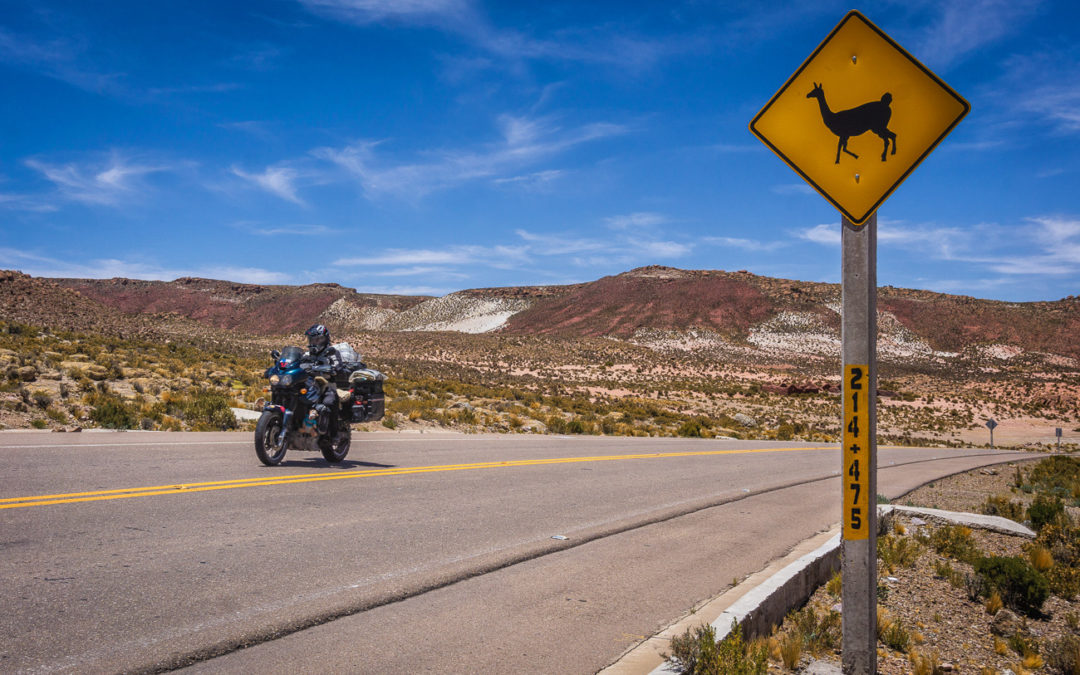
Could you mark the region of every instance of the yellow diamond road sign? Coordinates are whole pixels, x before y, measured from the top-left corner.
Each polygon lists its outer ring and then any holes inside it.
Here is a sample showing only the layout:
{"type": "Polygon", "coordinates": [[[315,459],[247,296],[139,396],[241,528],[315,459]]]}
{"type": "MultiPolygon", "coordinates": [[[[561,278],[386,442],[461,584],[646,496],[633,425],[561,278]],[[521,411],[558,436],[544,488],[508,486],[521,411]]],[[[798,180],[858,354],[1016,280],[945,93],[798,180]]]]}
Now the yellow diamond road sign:
{"type": "Polygon", "coordinates": [[[856,225],[862,224],[971,109],[965,100],[859,12],[851,10],[750,123],[750,130],[856,225]]]}

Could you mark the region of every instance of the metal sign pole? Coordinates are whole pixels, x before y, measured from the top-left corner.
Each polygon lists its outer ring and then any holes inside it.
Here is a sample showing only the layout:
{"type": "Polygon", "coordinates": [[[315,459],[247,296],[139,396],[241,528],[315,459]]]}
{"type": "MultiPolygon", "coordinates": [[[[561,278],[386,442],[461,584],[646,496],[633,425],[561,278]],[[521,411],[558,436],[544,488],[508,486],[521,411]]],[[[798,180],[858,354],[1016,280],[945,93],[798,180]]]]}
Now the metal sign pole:
{"type": "Polygon", "coordinates": [[[843,538],[842,633],[842,670],[845,675],[869,675],[876,672],[876,590],[877,489],[876,406],[877,367],[876,358],[876,264],[877,218],[875,213],[858,228],[844,216],[842,226],[842,358],[843,362],[842,477],[843,538]]]}

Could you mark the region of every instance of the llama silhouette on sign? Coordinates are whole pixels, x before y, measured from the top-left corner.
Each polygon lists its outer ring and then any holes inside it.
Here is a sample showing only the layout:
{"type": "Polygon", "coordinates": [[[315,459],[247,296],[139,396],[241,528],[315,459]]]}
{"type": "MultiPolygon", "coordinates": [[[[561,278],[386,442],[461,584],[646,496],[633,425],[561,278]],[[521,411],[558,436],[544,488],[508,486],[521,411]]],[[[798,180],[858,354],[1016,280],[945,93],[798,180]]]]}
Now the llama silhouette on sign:
{"type": "Polygon", "coordinates": [[[896,135],[887,128],[891,115],[890,105],[892,98],[890,93],[883,94],[880,100],[867,103],[851,109],[834,112],[829,109],[821,83],[814,83],[814,87],[805,98],[817,98],[823,121],[827,128],[838,137],[838,143],[835,163],[839,165],[841,150],[857,159],[859,156],[847,149],[848,138],[871,131],[884,140],[884,147],[881,157],[882,161],[886,161],[889,148],[889,142],[892,141],[892,154],[896,155],[896,135]]]}

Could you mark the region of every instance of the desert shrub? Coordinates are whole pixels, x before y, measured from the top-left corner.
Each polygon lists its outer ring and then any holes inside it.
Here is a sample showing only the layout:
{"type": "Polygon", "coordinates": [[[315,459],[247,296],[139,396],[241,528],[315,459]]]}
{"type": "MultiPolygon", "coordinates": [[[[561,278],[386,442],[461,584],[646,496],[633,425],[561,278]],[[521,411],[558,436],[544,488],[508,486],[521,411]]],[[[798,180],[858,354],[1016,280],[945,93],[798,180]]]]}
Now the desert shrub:
{"type": "Polygon", "coordinates": [[[38,418],[31,421],[31,426],[36,429],[44,429],[48,427],[48,424],[46,420],[38,418]]]}
{"type": "Polygon", "coordinates": [[[936,651],[929,655],[925,655],[916,650],[912,649],[908,656],[911,666],[913,675],[942,675],[946,672],[941,665],[936,651]]]}
{"type": "Polygon", "coordinates": [[[1036,539],[1036,543],[1050,550],[1055,560],[1063,565],[1073,567],[1080,567],[1080,528],[1068,526],[1063,524],[1051,524],[1040,530],[1036,539]]]}
{"type": "Polygon", "coordinates": [[[395,418],[391,414],[383,417],[382,424],[383,426],[391,430],[396,429],[397,425],[395,418]]]}
{"type": "Polygon", "coordinates": [[[549,415],[545,421],[545,424],[550,432],[556,434],[566,434],[568,425],[565,419],[558,415],[549,415]]]}
{"type": "Polygon", "coordinates": [[[798,667],[801,658],[803,643],[801,636],[793,631],[784,635],[779,644],[781,660],[786,668],[793,671],[798,667]]]}
{"type": "Polygon", "coordinates": [[[987,599],[984,606],[988,614],[995,615],[1003,606],[1003,602],[999,592],[994,590],[987,599]]]}
{"type": "Polygon", "coordinates": [[[1010,649],[1020,656],[1025,658],[1039,653],[1039,647],[1038,643],[1034,638],[1025,636],[1019,632],[1014,634],[1007,639],[1007,643],[1010,649]]]}
{"type": "Polygon", "coordinates": [[[924,549],[921,544],[909,537],[888,534],[877,539],[877,551],[878,559],[891,574],[898,567],[912,567],[922,554],[924,549]]]}
{"type": "Polygon", "coordinates": [[[909,631],[900,620],[891,620],[881,632],[880,639],[883,644],[892,649],[902,652],[907,652],[911,644],[911,635],[909,631]]]}
{"type": "Polygon", "coordinates": [[[986,580],[989,587],[998,591],[1008,606],[1022,612],[1032,615],[1038,613],[1049,594],[1049,587],[1046,578],[1021,558],[992,556],[977,560],[974,566],[978,576],[986,580]]]}
{"type": "Polygon", "coordinates": [[[1061,598],[1072,602],[1080,593],[1080,569],[1061,565],[1055,565],[1045,572],[1051,593],[1061,598]]]}
{"type": "Polygon", "coordinates": [[[1018,522],[1022,522],[1024,518],[1024,508],[1022,503],[1018,501],[1012,501],[1005,495],[989,496],[981,508],[983,514],[1003,517],[1018,522]]]}
{"type": "Polygon", "coordinates": [[[789,614],[787,618],[789,623],[793,625],[794,632],[801,637],[802,645],[816,655],[825,650],[831,650],[840,646],[841,640],[841,613],[830,610],[820,615],[812,606],[807,606],[802,609],[789,614]]]}
{"type": "Polygon", "coordinates": [[[795,429],[793,425],[789,423],[784,423],[777,428],[776,437],[779,440],[790,440],[794,437],[795,429]]]}
{"type": "Polygon", "coordinates": [[[947,581],[953,586],[957,588],[962,588],[965,584],[965,577],[963,573],[953,568],[948,561],[943,561],[934,563],[935,574],[939,577],[947,581]]]}
{"type": "Polygon", "coordinates": [[[1059,497],[1037,494],[1033,502],[1028,509],[1028,515],[1034,529],[1041,530],[1047,525],[1054,524],[1067,525],[1068,523],[1063,501],[1059,497]]]}
{"type": "Polygon", "coordinates": [[[195,430],[224,430],[236,428],[237,424],[235,416],[231,409],[230,402],[224,393],[211,389],[196,389],[183,405],[183,413],[188,424],[195,430]]]}
{"type": "Polygon", "coordinates": [[[681,675],[765,675],[767,671],[767,647],[763,644],[755,646],[744,644],[741,627],[733,621],[731,632],[721,641],[717,643],[715,631],[709,624],[690,629],[681,635],[674,637],[670,643],[671,653],[663,655],[681,675]]]}
{"type": "Polygon", "coordinates": [[[587,433],[586,423],[582,421],[580,417],[575,417],[567,423],[566,430],[568,433],[577,434],[583,434],[587,433]]]}
{"type": "Polygon", "coordinates": [[[1080,497],[1080,459],[1059,455],[1055,455],[1041,461],[1033,467],[1028,477],[1028,481],[1039,490],[1065,496],[1069,494],[1080,497]]]}
{"type": "Polygon", "coordinates": [[[1032,566],[1041,573],[1046,573],[1053,565],[1054,561],[1051,552],[1043,546],[1035,544],[1029,547],[1027,551],[1032,566]]]}
{"type": "Polygon", "coordinates": [[[1080,636],[1074,635],[1064,635],[1049,644],[1046,650],[1046,663],[1051,672],[1063,675],[1080,675],[1080,636]]]}
{"type": "Polygon", "coordinates": [[[52,397],[45,391],[38,390],[32,393],[32,399],[35,405],[42,409],[47,409],[52,402],[52,397]]]}
{"type": "Polygon", "coordinates": [[[963,575],[963,587],[969,600],[973,602],[977,602],[983,597],[987,596],[992,592],[996,593],[992,586],[988,583],[987,579],[977,574],[973,575],[963,575]]]}
{"type": "Polygon", "coordinates": [[[947,556],[963,562],[972,563],[979,558],[980,553],[970,528],[960,525],[946,525],[935,530],[931,533],[928,540],[930,544],[939,554],[947,556]]]}
{"type": "Polygon", "coordinates": [[[61,408],[55,407],[49,407],[46,411],[47,417],[57,422],[63,423],[67,421],[68,418],[66,413],[61,408]]]}
{"type": "Polygon", "coordinates": [[[710,423],[707,418],[697,417],[683,422],[676,432],[679,437],[698,438],[709,437],[708,431],[710,423]]]}
{"type": "Polygon", "coordinates": [[[133,429],[137,423],[136,411],[119,396],[111,392],[106,387],[87,395],[86,401],[91,407],[90,418],[101,427],[115,429],[133,429]]]}
{"type": "Polygon", "coordinates": [[[833,598],[840,598],[842,591],[842,574],[838,572],[833,575],[833,577],[826,583],[826,590],[833,598]]]}

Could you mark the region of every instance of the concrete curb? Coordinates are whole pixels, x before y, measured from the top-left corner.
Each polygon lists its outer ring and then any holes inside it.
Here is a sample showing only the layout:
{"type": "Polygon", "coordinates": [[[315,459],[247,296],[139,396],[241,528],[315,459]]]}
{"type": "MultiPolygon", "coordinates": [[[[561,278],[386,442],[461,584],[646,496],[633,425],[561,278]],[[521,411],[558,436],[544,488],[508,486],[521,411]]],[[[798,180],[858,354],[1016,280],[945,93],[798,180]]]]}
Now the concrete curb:
{"type": "Polygon", "coordinates": [[[231,410],[238,421],[252,421],[257,420],[261,417],[262,411],[257,411],[233,407],[231,410]]]}
{"type": "Polygon", "coordinates": [[[1037,536],[1036,532],[1019,523],[1002,517],[979,514],[951,512],[938,509],[893,505],[879,506],[879,517],[889,517],[890,513],[894,511],[923,516],[930,520],[944,521],[1015,536],[1022,536],[1033,539],[1037,536]]]}
{"type": "MultiPolygon", "coordinates": [[[[655,667],[658,656],[673,636],[681,634],[686,628],[701,625],[705,621],[693,621],[694,616],[712,616],[719,609],[719,616],[710,622],[719,640],[728,635],[735,620],[743,626],[746,635],[750,637],[766,635],[785,618],[788,612],[804,604],[818,587],[826,583],[841,567],[841,535],[838,531],[817,547],[774,572],[767,568],[707,604],[695,614],[681,620],[627,652],[615,663],[600,671],[600,675],[672,675],[678,672],[664,662],[655,667]]],[[[1001,517],[904,506],[878,505],[879,533],[887,531],[896,512],[925,517],[929,520],[962,524],[971,527],[1031,538],[1036,534],[1022,525],[1001,517]]],[[[819,540],[828,533],[810,538],[807,542],[819,540]]]]}

